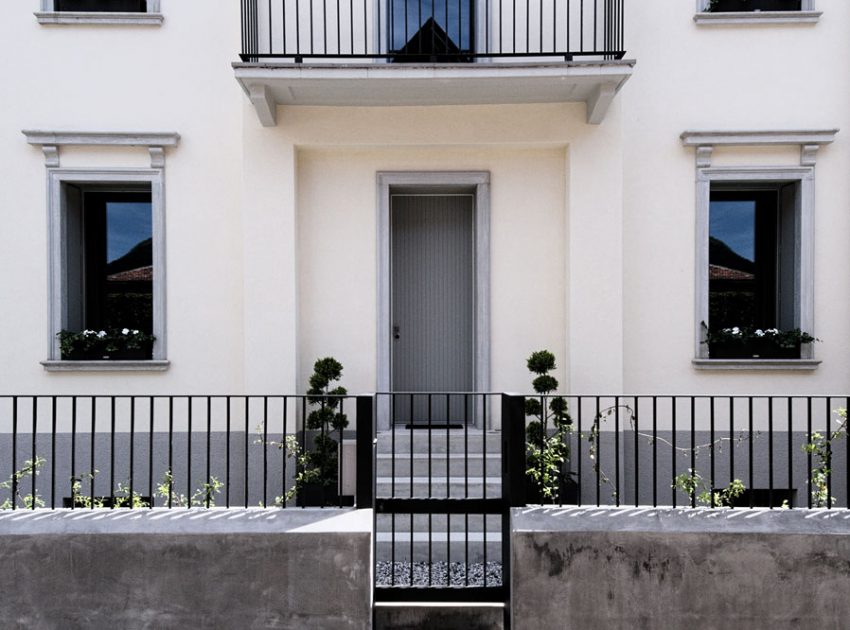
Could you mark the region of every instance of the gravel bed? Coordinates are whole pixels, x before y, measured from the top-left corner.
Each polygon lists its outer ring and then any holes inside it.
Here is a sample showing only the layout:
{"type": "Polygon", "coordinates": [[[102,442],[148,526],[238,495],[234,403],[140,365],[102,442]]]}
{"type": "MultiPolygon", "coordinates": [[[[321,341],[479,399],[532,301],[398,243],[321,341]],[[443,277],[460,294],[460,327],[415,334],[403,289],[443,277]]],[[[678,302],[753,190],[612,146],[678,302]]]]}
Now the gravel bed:
{"type": "MultiPolygon", "coordinates": [[[[397,562],[379,561],[376,567],[376,584],[380,586],[390,586],[392,582],[391,577],[395,573],[394,586],[411,586],[411,564],[407,562],[397,562]]],[[[473,563],[451,562],[451,586],[467,586],[467,569],[468,571],[468,586],[484,586],[484,563],[473,563]]],[[[443,561],[430,563],[431,580],[430,585],[435,586],[447,586],[447,563],[443,561]]],[[[429,563],[425,562],[414,562],[413,567],[413,586],[429,586],[429,563]]],[[[502,566],[500,562],[487,562],[487,586],[500,586],[502,582],[502,566]]]]}

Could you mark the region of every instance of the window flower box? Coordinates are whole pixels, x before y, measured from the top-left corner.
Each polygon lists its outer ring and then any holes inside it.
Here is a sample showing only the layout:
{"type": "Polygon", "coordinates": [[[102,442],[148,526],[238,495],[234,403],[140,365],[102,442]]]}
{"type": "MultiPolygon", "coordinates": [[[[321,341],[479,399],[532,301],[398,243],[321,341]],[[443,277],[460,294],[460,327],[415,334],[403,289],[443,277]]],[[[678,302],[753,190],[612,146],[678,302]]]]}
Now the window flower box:
{"type": "Polygon", "coordinates": [[[709,358],[717,359],[800,359],[802,345],[817,341],[814,337],[797,329],[784,331],[775,328],[769,329],[750,329],[734,327],[713,331],[707,330],[704,343],[708,346],[709,358]]]}
{"type": "Polygon", "coordinates": [[[60,342],[61,359],[67,361],[118,360],[151,360],[155,336],[133,329],[125,328],[120,330],[106,331],[84,330],[80,332],[73,332],[64,330],[57,334],[60,342]]]}

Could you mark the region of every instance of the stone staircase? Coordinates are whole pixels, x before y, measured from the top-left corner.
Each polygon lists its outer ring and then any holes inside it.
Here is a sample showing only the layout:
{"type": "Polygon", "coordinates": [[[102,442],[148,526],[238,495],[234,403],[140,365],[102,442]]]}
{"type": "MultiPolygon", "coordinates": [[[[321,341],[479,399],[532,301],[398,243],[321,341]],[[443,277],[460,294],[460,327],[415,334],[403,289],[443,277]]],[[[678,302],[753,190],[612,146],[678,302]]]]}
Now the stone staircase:
{"type": "MultiPolygon", "coordinates": [[[[377,439],[376,498],[402,498],[469,499],[497,498],[501,497],[501,433],[474,429],[406,429],[398,426],[394,431],[379,432],[377,439]]],[[[419,515],[399,514],[394,516],[379,514],[376,532],[378,561],[410,562],[412,556],[414,563],[483,563],[486,555],[487,564],[501,563],[501,518],[496,515],[419,515]]]]}

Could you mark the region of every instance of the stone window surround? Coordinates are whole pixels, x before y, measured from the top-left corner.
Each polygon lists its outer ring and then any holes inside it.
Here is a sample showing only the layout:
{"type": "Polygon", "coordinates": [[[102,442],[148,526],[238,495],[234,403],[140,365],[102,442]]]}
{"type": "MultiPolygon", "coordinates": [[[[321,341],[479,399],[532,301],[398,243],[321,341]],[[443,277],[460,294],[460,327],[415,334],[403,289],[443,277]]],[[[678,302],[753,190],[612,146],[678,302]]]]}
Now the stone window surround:
{"type": "Polygon", "coordinates": [[[165,203],[164,187],[165,171],[165,148],[178,145],[179,135],[174,133],[64,132],[24,130],[24,134],[30,144],[41,147],[44,153],[47,179],[49,301],[49,310],[47,335],[48,359],[41,363],[47,371],[161,371],[168,368],[166,326],[165,203]],[[151,361],[61,361],[59,345],[56,334],[63,326],[65,290],[62,269],[62,234],[64,223],[62,212],[62,185],[67,182],[76,182],[82,184],[131,184],[148,183],[151,187],[153,237],[154,291],[153,333],[156,337],[151,361]],[[61,168],[59,151],[61,146],[117,146],[142,147],[148,150],[151,162],[150,168],[61,168]]]}
{"type": "Polygon", "coordinates": [[[686,131],[680,135],[684,145],[696,148],[696,181],[695,348],[693,364],[697,369],[719,370],[814,370],[821,363],[814,358],[812,345],[803,348],[800,359],[781,360],[773,359],[708,359],[700,322],[708,320],[708,231],[710,190],[712,182],[797,182],[800,187],[800,293],[797,306],[801,329],[814,335],[814,255],[815,167],[818,149],[833,142],[838,129],[827,130],[779,131],[686,131]],[[721,167],[712,166],[712,155],[715,146],[753,146],[800,145],[800,166],[743,166],[721,167]]]}
{"type": "Polygon", "coordinates": [[[802,9],[798,11],[770,11],[726,12],[711,13],[704,11],[711,0],[696,0],[696,12],[693,19],[696,24],[709,26],[714,25],[780,24],[813,24],[818,22],[822,12],[816,10],[815,0],[802,0],[802,9]]]}
{"type": "Polygon", "coordinates": [[[54,10],[55,5],[54,0],[41,0],[41,10],[34,13],[39,24],[46,25],[108,25],[143,26],[160,26],[163,22],[164,18],[161,12],[161,0],[147,0],[147,13],[111,12],[60,12],[54,10]]]}

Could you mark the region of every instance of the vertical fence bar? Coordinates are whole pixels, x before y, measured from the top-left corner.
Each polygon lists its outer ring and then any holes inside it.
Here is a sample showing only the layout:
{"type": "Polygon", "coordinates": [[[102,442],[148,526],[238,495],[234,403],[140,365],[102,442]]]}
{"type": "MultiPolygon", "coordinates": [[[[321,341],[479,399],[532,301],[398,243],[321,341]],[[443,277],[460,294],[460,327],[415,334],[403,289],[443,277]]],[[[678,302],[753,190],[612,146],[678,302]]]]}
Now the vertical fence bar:
{"type": "Polygon", "coordinates": [[[51,431],[51,476],[50,499],[50,503],[51,509],[55,509],[56,471],[56,446],[57,424],[57,397],[53,395],[51,403],[51,418],[52,422],[51,431]]]}
{"type": "Polygon", "coordinates": [[[639,414],[639,399],[636,395],[634,398],[634,456],[635,460],[634,467],[634,491],[635,495],[634,499],[634,503],[636,507],[639,505],[639,480],[640,476],[639,469],[639,414]]]}
{"type": "Polygon", "coordinates": [[[374,499],[374,483],[375,479],[374,466],[374,454],[375,448],[373,406],[374,397],[370,396],[357,396],[356,401],[357,427],[356,434],[356,451],[357,455],[356,462],[357,471],[356,478],[356,504],[358,508],[363,509],[373,508],[374,499]]]}
{"type": "Polygon", "coordinates": [[[13,395],[12,402],[12,450],[11,497],[12,509],[15,510],[17,506],[18,485],[17,466],[17,445],[18,423],[18,397],[13,395]]]}
{"type": "MultiPolygon", "coordinates": [[[[812,455],[811,451],[807,449],[807,505],[808,509],[812,509],[812,455]]],[[[810,395],[807,399],[807,426],[806,441],[807,445],[811,441],[812,429],[812,399],[810,395]]],[[[848,465],[848,470],[850,470],[850,465],[848,465]]]]}
{"type": "Polygon", "coordinates": [[[774,401],[773,397],[767,397],[768,407],[768,483],[769,487],[768,494],[768,505],[771,510],[774,506],[774,418],[774,401]]]}
{"type": "Polygon", "coordinates": [[[231,477],[230,473],[231,469],[230,455],[231,437],[231,397],[227,396],[225,399],[226,403],[226,434],[225,463],[225,504],[228,509],[230,507],[231,483],[231,477]]]}
{"type": "Polygon", "coordinates": [[[110,399],[110,490],[109,494],[110,504],[110,509],[114,509],[115,505],[115,442],[116,420],[115,416],[116,408],[116,401],[115,396],[111,396],[110,399]]]}
{"type": "MultiPolygon", "coordinates": [[[[690,475],[692,479],[696,472],[696,409],[695,396],[690,396],[690,435],[691,439],[690,443],[691,447],[690,456],[690,475]]],[[[691,507],[696,508],[696,491],[691,492],[691,507]]]]}
{"type": "Polygon", "coordinates": [[[709,420],[710,424],[710,441],[709,446],[710,468],[710,507],[716,507],[714,494],[716,485],[715,472],[715,400],[714,396],[710,396],[710,408],[709,410],[710,416],[709,420]]]}
{"type": "Polygon", "coordinates": [[[97,396],[91,396],[91,423],[90,446],[90,467],[89,471],[90,477],[90,508],[94,510],[95,498],[95,477],[96,475],[95,460],[96,420],[97,396]]]}
{"type": "Polygon", "coordinates": [[[676,473],[677,465],[676,455],[677,433],[677,399],[674,395],[671,399],[671,419],[672,423],[671,442],[671,471],[672,507],[677,507],[676,473]]]}
{"type": "Polygon", "coordinates": [[[788,436],[787,440],[788,456],[788,490],[789,494],[788,501],[789,507],[794,507],[791,504],[791,500],[794,487],[793,476],[793,464],[794,460],[793,453],[793,399],[790,395],[788,398],[787,412],[788,418],[788,436]]]}
{"type": "Polygon", "coordinates": [[[173,466],[173,397],[169,395],[168,400],[168,471],[169,475],[168,480],[168,500],[167,502],[168,508],[172,508],[173,500],[174,473],[173,466]]]}
{"type": "Polygon", "coordinates": [[[729,432],[730,454],[730,462],[729,460],[730,471],[729,478],[731,482],[735,480],[735,451],[737,446],[734,434],[734,397],[730,396],[729,399],[729,432]]]}
{"type": "Polygon", "coordinates": [[[76,507],[75,502],[76,504],[73,488],[74,479],[76,476],[76,444],[77,422],[77,396],[73,396],[71,402],[71,442],[70,465],[70,471],[72,488],[71,497],[71,510],[76,507]]]}
{"type": "Polygon", "coordinates": [[[754,463],[753,459],[754,455],[754,450],[753,441],[754,437],[753,416],[753,399],[751,395],[748,399],[748,483],[748,487],[751,489],[749,506],[752,510],[754,506],[754,493],[752,490],[754,487],[754,463]]]}
{"type": "MultiPolygon", "coordinates": [[[[284,395],[282,398],[282,421],[281,456],[281,478],[282,486],[281,502],[279,507],[283,508],[287,508],[287,491],[286,487],[287,483],[287,427],[288,401],[288,396],[284,395]]],[[[359,483],[360,474],[359,469],[359,440],[357,444],[358,449],[357,462],[358,464],[357,477],[359,483]]],[[[359,427],[359,416],[358,418],[358,429],[359,427]]],[[[357,494],[359,495],[359,484],[357,494]]],[[[359,502],[356,506],[360,507],[359,502]]]]}
{"type": "MultiPolygon", "coordinates": [[[[262,506],[267,508],[267,494],[268,472],[267,452],[268,434],[268,396],[263,396],[263,441],[262,445],[263,461],[263,485],[262,506]]],[[[342,443],[340,440],[340,457],[342,450],[342,443]]]]}
{"type": "Polygon", "coordinates": [[[135,507],[133,497],[135,496],[134,491],[135,486],[134,481],[134,464],[135,460],[134,456],[135,426],[135,396],[130,396],[130,425],[129,472],[129,505],[131,509],[135,507]]]}
{"type": "Polygon", "coordinates": [[[187,433],[187,478],[186,482],[187,492],[187,508],[192,508],[192,498],[193,494],[192,489],[192,441],[193,419],[192,415],[193,411],[193,396],[187,396],[187,424],[188,428],[187,433]]]}
{"type": "Polygon", "coordinates": [[[153,489],[153,462],[154,440],[155,400],[153,396],[149,396],[149,441],[148,448],[148,495],[150,498],[149,508],[153,508],[155,503],[153,489]]]}
{"type": "Polygon", "coordinates": [[[38,397],[33,395],[32,410],[32,423],[31,458],[31,509],[36,509],[37,485],[37,464],[38,460],[37,451],[37,442],[38,404],[38,397]]]}
{"type": "MultiPolygon", "coordinates": [[[[212,396],[206,396],[206,417],[207,421],[206,426],[206,453],[205,460],[206,464],[205,475],[206,483],[211,485],[211,425],[212,403],[212,396]]],[[[209,509],[210,505],[211,493],[207,491],[205,498],[206,508],[209,509]]]]}
{"type": "MultiPolygon", "coordinates": [[[[344,430],[343,423],[340,421],[339,430],[339,463],[338,470],[339,470],[337,487],[338,507],[343,508],[343,499],[344,465],[344,430]]],[[[339,411],[341,417],[345,418],[344,407],[345,398],[340,396],[339,401],[340,408],[339,411]]]]}
{"type": "Polygon", "coordinates": [[[601,505],[601,452],[602,436],[600,410],[600,399],[598,395],[595,398],[595,407],[596,411],[594,419],[594,426],[596,430],[596,460],[595,465],[596,487],[596,503],[597,507],[601,505]]]}
{"type": "MultiPolygon", "coordinates": [[[[250,405],[250,396],[246,395],[245,398],[245,417],[244,428],[245,432],[244,447],[245,460],[244,471],[244,507],[248,508],[249,500],[249,433],[250,429],[249,425],[250,405]]],[[[311,47],[312,45],[312,20],[311,22],[311,47]]]]}
{"type": "Polygon", "coordinates": [[[577,449],[578,453],[577,464],[577,504],[580,508],[582,504],[582,488],[583,486],[582,469],[582,401],[581,396],[576,398],[577,410],[577,449]]]}
{"type": "Polygon", "coordinates": [[[621,504],[620,481],[620,421],[619,396],[616,396],[614,409],[615,413],[615,488],[616,499],[615,504],[618,508],[621,504]]]}
{"type": "Polygon", "coordinates": [[[652,400],[653,427],[652,429],[652,457],[653,461],[652,466],[652,503],[653,507],[657,507],[657,444],[658,440],[657,419],[657,397],[653,395],[652,400]]]}
{"type": "Polygon", "coordinates": [[[831,397],[827,397],[825,401],[826,407],[826,446],[826,453],[827,487],[826,506],[829,510],[832,506],[832,432],[831,425],[832,401],[831,397]]]}

